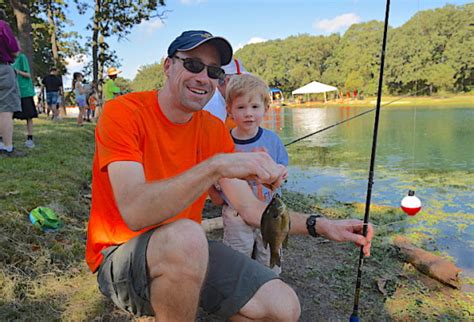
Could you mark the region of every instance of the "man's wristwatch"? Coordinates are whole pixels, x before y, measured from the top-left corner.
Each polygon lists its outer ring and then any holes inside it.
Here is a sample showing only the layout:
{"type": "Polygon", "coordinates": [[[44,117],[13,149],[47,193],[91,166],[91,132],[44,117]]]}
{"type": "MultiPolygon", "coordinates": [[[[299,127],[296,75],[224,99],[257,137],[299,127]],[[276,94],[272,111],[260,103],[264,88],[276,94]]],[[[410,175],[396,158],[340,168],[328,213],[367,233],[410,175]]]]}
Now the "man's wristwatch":
{"type": "Polygon", "coordinates": [[[319,218],[323,216],[321,215],[311,215],[307,218],[306,222],[306,226],[309,234],[314,237],[320,237],[320,236],[316,231],[316,226],[317,218],[319,218]]]}

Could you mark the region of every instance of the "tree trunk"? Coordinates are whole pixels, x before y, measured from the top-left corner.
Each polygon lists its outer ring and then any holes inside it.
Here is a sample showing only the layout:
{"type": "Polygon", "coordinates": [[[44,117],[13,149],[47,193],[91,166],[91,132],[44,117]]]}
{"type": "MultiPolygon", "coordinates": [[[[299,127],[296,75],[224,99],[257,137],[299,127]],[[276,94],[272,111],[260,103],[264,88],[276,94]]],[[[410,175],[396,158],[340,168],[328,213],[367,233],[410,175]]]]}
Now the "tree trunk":
{"type": "Polygon", "coordinates": [[[98,87],[99,97],[102,97],[103,92],[102,94],[103,77],[104,71],[103,72],[104,67],[105,53],[105,41],[103,35],[99,35],[99,45],[98,64],[98,87]]]}
{"type": "Polygon", "coordinates": [[[202,221],[201,225],[203,228],[205,232],[212,232],[213,230],[222,229],[223,229],[223,222],[222,217],[215,217],[217,218],[206,219],[202,221]]]}
{"type": "Polygon", "coordinates": [[[93,21],[92,49],[93,79],[100,88],[102,88],[101,87],[98,81],[99,79],[98,74],[99,76],[98,65],[98,43],[100,28],[101,0],[95,0],[95,5],[93,21]]]}
{"type": "Polygon", "coordinates": [[[461,288],[461,283],[459,276],[462,270],[449,261],[412,245],[407,238],[400,236],[396,236],[394,243],[400,250],[400,252],[406,256],[406,260],[410,263],[422,273],[441,282],[454,288],[461,288]]]}
{"type": "Polygon", "coordinates": [[[29,6],[30,2],[29,0],[10,0],[11,5],[17,21],[18,34],[19,41],[22,51],[27,57],[29,62],[30,68],[30,72],[32,79],[34,79],[33,60],[33,48],[31,36],[32,32],[31,19],[30,10],[29,6]]]}
{"type": "Polygon", "coordinates": [[[51,47],[53,56],[54,66],[57,67],[59,66],[58,43],[57,45],[57,30],[54,18],[54,16],[52,8],[51,1],[50,0],[46,2],[47,10],[47,14],[50,31],[50,35],[51,47]]]}

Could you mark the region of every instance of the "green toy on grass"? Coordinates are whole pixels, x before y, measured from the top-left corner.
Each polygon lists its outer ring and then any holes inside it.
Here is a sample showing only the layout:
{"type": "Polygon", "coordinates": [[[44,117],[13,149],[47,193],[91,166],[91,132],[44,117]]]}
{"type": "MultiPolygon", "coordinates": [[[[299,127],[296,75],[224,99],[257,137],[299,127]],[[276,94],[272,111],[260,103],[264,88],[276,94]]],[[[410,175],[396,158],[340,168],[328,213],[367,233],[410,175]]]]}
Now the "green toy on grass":
{"type": "Polygon", "coordinates": [[[45,207],[38,207],[34,209],[29,213],[29,218],[33,225],[38,228],[45,232],[51,231],[55,231],[63,226],[63,222],[56,214],[52,209],[45,207]]]}

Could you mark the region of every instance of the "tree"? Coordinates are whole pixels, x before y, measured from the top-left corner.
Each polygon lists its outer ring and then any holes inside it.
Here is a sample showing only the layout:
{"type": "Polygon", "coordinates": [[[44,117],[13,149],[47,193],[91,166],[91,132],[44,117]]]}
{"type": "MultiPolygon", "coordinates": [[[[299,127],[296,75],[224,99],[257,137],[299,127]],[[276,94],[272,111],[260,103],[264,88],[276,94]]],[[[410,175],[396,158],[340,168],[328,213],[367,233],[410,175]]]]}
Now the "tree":
{"type": "MultiPolygon", "coordinates": [[[[11,7],[13,8],[13,12],[16,18],[17,23],[18,35],[19,40],[22,50],[28,58],[30,66],[33,66],[33,44],[31,39],[32,29],[31,19],[30,8],[31,1],[27,0],[10,0],[11,7]]],[[[32,67],[31,70],[32,77],[34,80],[34,70],[32,67]]]]}
{"type": "Polygon", "coordinates": [[[474,44],[470,23],[474,12],[472,3],[464,6],[458,6],[448,5],[442,8],[433,10],[426,10],[418,13],[395,31],[392,38],[393,42],[388,48],[386,81],[391,92],[400,93],[416,92],[424,88],[432,88],[436,91],[438,86],[447,89],[467,90],[473,72],[474,60],[471,48],[474,44]],[[451,82],[450,86],[445,82],[451,82]],[[446,78],[441,81],[440,77],[446,78]]]}
{"type": "Polygon", "coordinates": [[[364,86],[364,81],[360,73],[356,72],[357,71],[354,71],[350,72],[346,79],[345,84],[345,89],[350,91],[353,90],[358,90],[363,88],[364,86]]]}
{"type": "Polygon", "coordinates": [[[251,44],[244,47],[236,52],[235,56],[241,59],[247,70],[260,76],[272,86],[276,86],[286,93],[290,92],[294,89],[301,86],[310,81],[315,80],[321,80],[323,74],[327,67],[326,63],[336,45],[340,38],[337,34],[326,37],[322,36],[312,36],[304,34],[297,36],[292,36],[282,40],[279,39],[256,44],[251,44]]]}
{"type": "Polygon", "coordinates": [[[163,70],[163,65],[164,59],[159,63],[141,66],[138,71],[137,74],[131,84],[132,90],[136,91],[155,90],[161,88],[164,84],[165,80],[165,76],[163,70]]]}
{"type": "Polygon", "coordinates": [[[375,94],[377,90],[378,72],[380,61],[380,45],[383,34],[383,23],[379,21],[371,21],[363,23],[354,24],[345,32],[338,45],[334,50],[331,57],[327,61],[327,68],[324,73],[323,77],[339,87],[343,87],[347,90],[354,90],[353,86],[369,94],[375,94]]]}
{"type": "Polygon", "coordinates": [[[132,91],[131,83],[133,83],[130,80],[122,77],[117,77],[115,80],[116,85],[119,87],[122,93],[127,93],[132,91]]]}
{"type": "Polygon", "coordinates": [[[102,82],[103,69],[106,62],[111,62],[115,55],[107,42],[108,37],[115,36],[120,40],[126,37],[130,33],[133,26],[147,20],[154,18],[164,19],[164,14],[158,11],[160,7],[165,5],[165,0],[95,0],[94,6],[93,23],[87,27],[92,30],[92,69],[93,79],[100,85],[102,82]]]}
{"type": "MultiPolygon", "coordinates": [[[[67,19],[64,12],[68,5],[67,1],[61,0],[10,0],[11,8],[11,13],[14,17],[11,22],[19,36],[19,39],[22,49],[30,60],[32,74],[39,75],[43,75],[47,74],[51,66],[55,66],[62,72],[66,72],[66,58],[74,56],[83,52],[83,50],[76,39],[80,38],[76,32],[65,32],[65,24],[71,25],[73,23],[67,19]]],[[[75,3],[79,5],[79,0],[74,0],[75,3]]],[[[37,78],[33,78],[36,82],[37,78]]]]}

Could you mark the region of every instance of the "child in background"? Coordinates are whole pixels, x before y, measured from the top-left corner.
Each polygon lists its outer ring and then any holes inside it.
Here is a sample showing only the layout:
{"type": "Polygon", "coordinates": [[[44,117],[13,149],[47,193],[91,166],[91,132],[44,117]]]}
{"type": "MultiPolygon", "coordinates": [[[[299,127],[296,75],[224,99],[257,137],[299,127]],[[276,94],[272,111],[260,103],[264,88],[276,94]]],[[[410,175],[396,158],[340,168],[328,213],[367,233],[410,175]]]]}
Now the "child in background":
{"type": "MultiPolygon", "coordinates": [[[[288,154],[278,135],[271,131],[260,127],[266,112],[269,108],[270,100],[268,87],[264,81],[255,75],[244,74],[231,78],[226,90],[226,106],[228,114],[232,117],[236,125],[230,132],[235,144],[236,152],[245,152],[264,151],[268,153],[276,163],[288,166],[288,154]]],[[[270,260],[270,248],[265,249],[263,243],[260,229],[250,226],[243,220],[228,202],[222,207],[222,213],[224,228],[224,244],[253,258],[264,265],[269,266],[270,260]]],[[[254,182],[249,182],[254,194],[261,200],[269,203],[273,196],[273,192],[262,185],[254,182]]],[[[272,269],[278,274],[282,271],[280,267],[276,266],[272,269]]],[[[281,194],[279,188],[275,193],[281,194]]],[[[224,195],[223,199],[227,201],[224,195]]]]}
{"type": "Polygon", "coordinates": [[[42,94],[41,92],[40,95],[37,96],[37,105],[36,103],[38,114],[40,114],[44,112],[45,112],[44,107],[43,99],[42,94]]]}
{"type": "Polygon", "coordinates": [[[97,96],[95,88],[93,88],[92,91],[89,96],[88,101],[89,108],[87,111],[87,119],[94,119],[95,117],[95,112],[97,105],[97,96]]]}
{"type": "Polygon", "coordinates": [[[33,118],[37,118],[38,115],[34,101],[35,92],[30,69],[27,57],[23,52],[20,52],[12,66],[15,70],[17,75],[17,79],[21,100],[21,111],[13,113],[13,118],[16,119],[26,120],[27,128],[27,138],[24,145],[28,148],[34,148],[35,146],[33,139],[33,118]]]}
{"type": "Polygon", "coordinates": [[[75,72],[73,75],[72,88],[73,88],[76,100],[76,103],[79,109],[79,113],[78,115],[77,122],[79,126],[83,126],[84,117],[86,104],[86,90],[82,84],[83,79],[83,75],[79,72],[75,72]]]}

